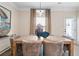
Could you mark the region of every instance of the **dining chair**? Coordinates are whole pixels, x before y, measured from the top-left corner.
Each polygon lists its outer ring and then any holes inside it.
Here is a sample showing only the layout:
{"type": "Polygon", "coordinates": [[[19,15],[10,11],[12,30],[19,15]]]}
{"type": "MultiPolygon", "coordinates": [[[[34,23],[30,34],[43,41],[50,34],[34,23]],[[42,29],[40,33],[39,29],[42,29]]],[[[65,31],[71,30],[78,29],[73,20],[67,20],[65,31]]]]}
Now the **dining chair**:
{"type": "Polygon", "coordinates": [[[27,42],[23,42],[22,45],[23,52],[23,56],[39,56],[40,54],[40,50],[42,43],[43,42],[35,42],[31,43],[27,42]]]}
{"type": "Polygon", "coordinates": [[[43,51],[45,57],[46,56],[62,56],[63,54],[63,45],[64,45],[62,41],[60,42],[49,42],[51,41],[47,42],[44,41],[43,44],[43,49],[44,53],[43,51]]]}

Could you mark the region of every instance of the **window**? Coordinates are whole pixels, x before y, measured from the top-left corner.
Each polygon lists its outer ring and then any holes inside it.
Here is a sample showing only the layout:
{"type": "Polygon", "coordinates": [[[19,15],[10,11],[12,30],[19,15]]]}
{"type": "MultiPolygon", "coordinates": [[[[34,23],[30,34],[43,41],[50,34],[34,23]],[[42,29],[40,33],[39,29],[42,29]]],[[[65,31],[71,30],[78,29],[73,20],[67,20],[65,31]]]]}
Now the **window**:
{"type": "Polygon", "coordinates": [[[43,31],[45,31],[45,27],[46,23],[45,20],[46,22],[45,17],[45,10],[36,10],[36,26],[39,24],[43,26],[43,31]]]}
{"type": "Polygon", "coordinates": [[[37,24],[41,24],[43,28],[43,31],[47,31],[47,32],[51,33],[51,18],[50,9],[45,9],[41,10],[35,9],[31,9],[31,13],[30,16],[31,14],[30,23],[30,34],[35,34],[35,31],[37,24]]]}
{"type": "Polygon", "coordinates": [[[65,25],[66,23],[65,30],[65,34],[66,36],[71,38],[76,39],[76,35],[77,37],[76,32],[76,28],[77,30],[76,25],[76,19],[73,17],[69,17],[71,18],[66,18],[66,22],[65,25]]]}

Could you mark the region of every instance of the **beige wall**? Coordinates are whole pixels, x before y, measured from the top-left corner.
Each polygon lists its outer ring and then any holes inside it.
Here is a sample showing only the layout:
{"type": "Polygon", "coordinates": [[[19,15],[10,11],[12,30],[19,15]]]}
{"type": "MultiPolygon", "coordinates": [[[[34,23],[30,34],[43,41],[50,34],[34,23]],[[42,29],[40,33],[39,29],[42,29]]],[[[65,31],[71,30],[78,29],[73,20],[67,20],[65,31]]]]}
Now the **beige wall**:
{"type": "Polygon", "coordinates": [[[19,26],[20,24],[19,31],[20,35],[29,35],[30,31],[30,9],[29,9],[25,11],[19,11],[19,26]]]}
{"type": "Polygon", "coordinates": [[[77,13],[77,39],[79,42],[79,10],[77,13]]]}
{"type": "Polygon", "coordinates": [[[76,12],[74,11],[51,11],[51,31],[52,33],[51,34],[55,35],[60,36],[64,35],[64,30],[65,26],[64,28],[65,24],[65,18],[68,17],[76,17],[76,12]]]}

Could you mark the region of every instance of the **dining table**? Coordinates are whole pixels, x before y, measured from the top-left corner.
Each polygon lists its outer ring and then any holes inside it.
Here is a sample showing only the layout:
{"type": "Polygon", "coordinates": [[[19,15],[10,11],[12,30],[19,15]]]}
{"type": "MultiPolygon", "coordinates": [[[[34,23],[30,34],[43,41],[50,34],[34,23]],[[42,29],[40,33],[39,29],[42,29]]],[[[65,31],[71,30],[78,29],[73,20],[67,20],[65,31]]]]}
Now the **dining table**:
{"type": "Polygon", "coordinates": [[[64,43],[64,45],[67,45],[69,53],[69,56],[74,56],[74,40],[60,36],[49,36],[46,38],[40,37],[40,40],[37,36],[31,35],[27,36],[22,36],[14,39],[13,45],[13,49],[12,47],[13,51],[12,52],[15,57],[16,53],[16,48],[17,48],[16,44],[22,44],[22,42],[31,42],[31,44],[34,40],[34,42],[37,41],[44,43],[45,42],[49,42],[50,43],[54,41],[61,41],[61,39],[64,43]]]}

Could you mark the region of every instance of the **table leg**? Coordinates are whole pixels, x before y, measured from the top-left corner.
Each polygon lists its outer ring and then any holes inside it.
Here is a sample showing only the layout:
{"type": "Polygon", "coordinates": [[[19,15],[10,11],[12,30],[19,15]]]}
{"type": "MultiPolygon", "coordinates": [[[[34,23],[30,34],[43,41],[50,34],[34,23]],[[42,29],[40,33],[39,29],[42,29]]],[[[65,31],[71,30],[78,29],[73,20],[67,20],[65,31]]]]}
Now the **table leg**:
{"type": "Polygon", "coordinates": [[[16,44],[17,43],[13,42],[13,49],[12,47],[13,51],[13,56],[16,56],[16,44]]]}

